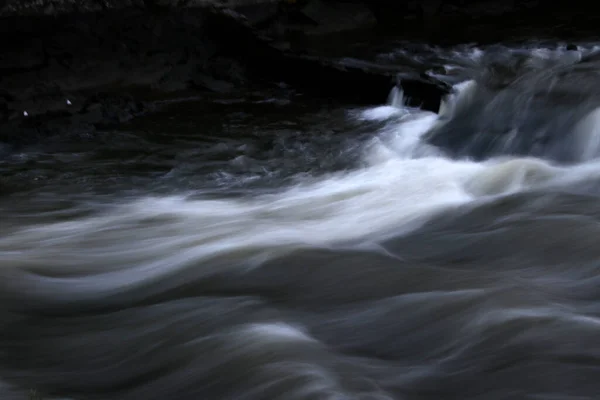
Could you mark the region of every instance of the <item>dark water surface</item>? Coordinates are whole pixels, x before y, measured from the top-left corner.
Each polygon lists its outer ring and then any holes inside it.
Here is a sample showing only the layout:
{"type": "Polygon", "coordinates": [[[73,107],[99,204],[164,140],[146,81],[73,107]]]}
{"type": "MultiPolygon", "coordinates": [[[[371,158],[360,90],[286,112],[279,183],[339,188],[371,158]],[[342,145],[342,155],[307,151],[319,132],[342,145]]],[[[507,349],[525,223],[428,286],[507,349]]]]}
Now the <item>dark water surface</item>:
{"type": "Polygon", "coordinates": [[[439,115],[403,106],[401,93],[392,94],[389,104],[367,109],[318,102],[287,90],[171,104],[116,131],[50,138],[28,148],[6,149],[0,163],[0,399],[28,398],[30,389],[49,398],[137,400],[141,399],[498,400],[594,400],[600,398],[600,117],[600,85],[594,43],[581,43],[578,52],[566,51],[564,44],[536,44],[507,47],[436,49],[415,46],[376,55],[377,62],[402,62],[397,58],[407,58],[457,85],[439,115]]]}

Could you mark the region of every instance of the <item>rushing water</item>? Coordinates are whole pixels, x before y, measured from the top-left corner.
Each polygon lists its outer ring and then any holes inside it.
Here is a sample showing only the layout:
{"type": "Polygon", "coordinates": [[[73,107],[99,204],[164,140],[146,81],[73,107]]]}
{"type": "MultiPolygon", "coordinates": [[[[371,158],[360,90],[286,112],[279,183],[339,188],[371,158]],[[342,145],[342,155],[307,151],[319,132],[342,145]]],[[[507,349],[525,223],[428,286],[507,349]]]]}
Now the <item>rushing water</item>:
{"type": "Polygon", "coordinates": [[[447,98],[440,115],[404,106],[401,91],[391,91],[389,105],[364,109],[317,103],[288,91],[171,105],[118,131],[47,139],[30,148],[6,149],[0,163],[0,369],[2,399],[20,398],[28,390],[77,399],[215,399],[575,400],[600,398],[600,159],[599,83],[594,44],[582,44],[578,51],[538,45],[511,50],[505,47],[403,50],[378,56],[381,63],[406,58],[455,84],[456,92],[447,98]]]}

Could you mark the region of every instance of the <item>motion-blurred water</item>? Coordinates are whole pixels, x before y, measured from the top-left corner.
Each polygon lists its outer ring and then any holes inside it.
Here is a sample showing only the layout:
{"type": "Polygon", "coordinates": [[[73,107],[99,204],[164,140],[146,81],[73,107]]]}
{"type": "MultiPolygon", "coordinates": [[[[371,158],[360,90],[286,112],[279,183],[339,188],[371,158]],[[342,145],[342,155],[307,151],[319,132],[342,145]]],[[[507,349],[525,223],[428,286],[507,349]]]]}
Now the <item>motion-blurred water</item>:
{"type": "Polygon", "coordinates": [[[592,400],[600,397],[600,183],[599,71],[594,44],[582,43],[577,50],[538,44],[518,47],[405,49],[379,56],[381,63],[409,59],[456,86],[438,115],[405,106],[400,90],[391,91],[389,104],[364,110],[317,103],[285,91],[174,105],[119,130],[84,136],[50,138],[30,148],[7,150],[0,162],[0,370],[2,399],[21,398],[32,388],[45,395],[84,399],[379,399],[592,400]]]}

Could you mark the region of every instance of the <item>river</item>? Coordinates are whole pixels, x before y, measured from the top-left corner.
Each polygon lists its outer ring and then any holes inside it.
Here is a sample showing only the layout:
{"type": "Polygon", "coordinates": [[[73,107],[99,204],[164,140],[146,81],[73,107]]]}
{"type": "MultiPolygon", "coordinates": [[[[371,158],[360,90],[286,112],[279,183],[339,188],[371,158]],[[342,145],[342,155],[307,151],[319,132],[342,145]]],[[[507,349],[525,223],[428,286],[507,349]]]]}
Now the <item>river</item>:
{"type": "Polygon", "coordinates": [[[600,394],[600,199],[600,94],[595,43],[579,43],[576,50],[552,41],[485,47],[467,45],[443,49],[423,45],[401,46],[372,56],[379,63],[411,63],[455,86],[439,114],[410,106],[397,88],[378,107],[355,107],[310,98],[285,87],[163,104],[158,112],[132,121],[115,130],[48,138],[23,148],[0,147],[0,391],[5,399],[28,398],[30,392],[75,399],[416,400],[593,400],[600,394]]]}

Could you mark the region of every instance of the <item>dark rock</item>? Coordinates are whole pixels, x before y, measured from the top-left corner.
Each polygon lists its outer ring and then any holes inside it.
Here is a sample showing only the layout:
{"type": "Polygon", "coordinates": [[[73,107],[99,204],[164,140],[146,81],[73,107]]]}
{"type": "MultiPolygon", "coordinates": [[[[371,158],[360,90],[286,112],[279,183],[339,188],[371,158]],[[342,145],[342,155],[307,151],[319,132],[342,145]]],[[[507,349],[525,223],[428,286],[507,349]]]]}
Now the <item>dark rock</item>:
{"type": "Polygon", "coordinates": [[[0,97],[0,123],[3,123],[7,121],[9,117],[10,112],[9,114],[8,102],[4,99],[0,97]]]}
{"type": "Polygon", "coordinates": [[[416,31],[428,39],[457,40],[478,31],[479,22],[535,9],[537,2],[510,2],[506,3],[444,0],[430,0],[425,2],[380,0],[298,0],[294,2],[272,0],[231,0],[222,2],[203,0],[6,0],[0,3],[0,36],[14,38],[0,44],[0,95],[0,122],[31,124],[39,118],[66,123],[70,120],[86,124],[121,123],[146,110],[138,107],[140,100],[173,96],[189,90],[224,93],[253,84],[270,84],[285,82],[294,88],[319,96],[369,104],[384,102],[389,91],[400,76],[400,84],[413,103],[436,111],[441,96],[449,90],[447,86],[411,67],[385,67],[350,59],[338,60],[315,56],[311,49],[315,42],[329,43],[333,46],[346,46],[352,41],[349,32],[380,24],[378,28],[393,27],[408,36],[416,31]],[[98,99],[99,93],[114,93],[115,97],[98,99]],[[340,40],[334,42],[332,34],[337,34],[340,40]],[[136,100],[122,94],[132,93],[136,100]],[[22,118],[25,111],[29,119],[22,118]]]}
{"type": "Polygon", "coordinates": [[[316,26],[312,27],[305,27],[303,30],[306,35],[320,35],[330,33],[335,33],[372,26],[377,22],[374,15],[370,9],[365,3],[355,2],[327,2],[323,0],[310,0],[307,5],[303,7],[301,12],[312,21],[314,21],[316,26]]]}
{"type": "Polygon", "coordinates": [[[136,100],[130,95],[121,93],[117,94],[107,93],[98,93],[88,99],[80,112],[77,116],[77,120],[90,124],[117,124],[125,122],[144,112],[144,105],[136,100]]]}
{"type": "Polygon", "coordinates": [[[21,113],[10,120],[0,125],[0,143],[10,143],[14,145],[26,145],[45,137],[54,136],[62,136],[68,134],[87,134],[92,133],[101,126],[117,125],[130,120],[145,111],[147,107],[134,99],[130,94],[98,93],[86,99],[77,112],[58,111],[50,112],[40,115],[31,115],[25,116],[21,113]]]}
{"type": "Polygon", "coordinates": [[[215,79],[210,76],[206,74],[201,72],[197,72],[192,78],[192,82],[198,87],[219,93],[225,93],[233,91],[235,87],[232,83],[221,80],[215,79]]]}
{"type": "Polygon", "coordinates": [[[236,7],[236,11],[245,16],[249,24],[256,26],[260,26],[266,23],[270,22],[278,16],[280,11],[279,2],[272,2],[269,4],[265,4],[264,6],[258,7],[254,5],[249,5],[238,7],[236,7]]]}

